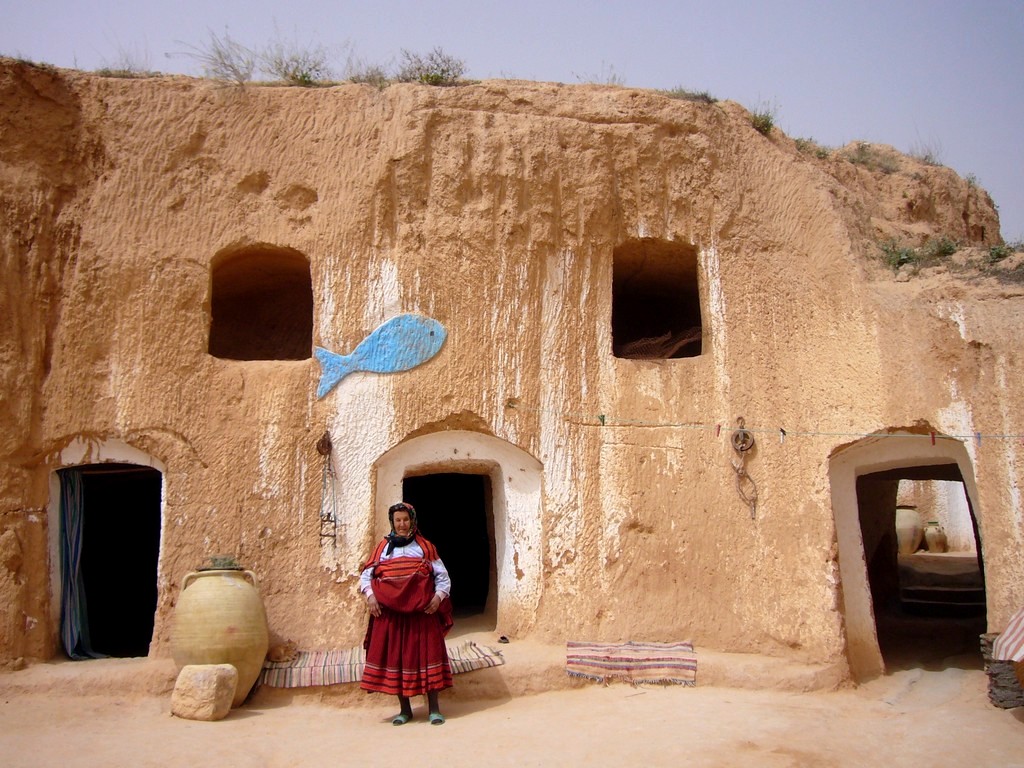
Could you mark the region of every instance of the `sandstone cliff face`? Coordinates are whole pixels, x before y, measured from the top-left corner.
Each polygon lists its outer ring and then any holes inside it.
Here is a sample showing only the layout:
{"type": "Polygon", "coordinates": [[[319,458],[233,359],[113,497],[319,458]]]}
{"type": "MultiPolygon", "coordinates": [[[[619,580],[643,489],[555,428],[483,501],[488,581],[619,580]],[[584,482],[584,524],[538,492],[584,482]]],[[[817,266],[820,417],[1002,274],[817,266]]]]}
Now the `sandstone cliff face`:
{"type": "Polygon", "coordinates": [[[758,135],[739,105],[689,103],[630,89],[499,81],[457,87],[230,88],[183,78],[113,80],[4,62],[0,70],[0,209],[5,327],[0,342],[4,388],[0,483],[0,656],[45,658],[59,651],[59,469],[113,460],[156,467],[163,477],[153,654],[165,655],[181,578],[211,554],[232,553],[259,575],[272,635],[309,647],[351,646],[362,636],[365,609],[355,590],[356,575],[409,476],[470,474],[483,478],[490,552],[486,615],[503,634],[551,639],[692,639],[699,645],[843,665],[858,642],[871,648],[870,613],[849,592],[866,593],[865,552],[841,475],[850,456],[850,473],[932,461],[915,453],[874,459],[865,436],[898,431],[960,467],[984,548],[990,626],[998,629],[1023,597],[1020,440],[972,435],[1019,435],[1021,285],[972,268],[927,270],[901,283],[876,259],[878,243],[894,236],[916,244],[942,235],[974,247],[999,243],[998,217],[986,193],[949,172],[897,155],[894,174],[803,151],[782,134],[758,135]],[[411,311],[438,319],[449,334],[438,356],[406,373],[351,375],[323,399],[315,397],[320,369],[313,357],[237,360],[209,354],[219,266],[308,263],[313,343],[346,354],[388,317],[411,311]],[[681,275],[704,335],[696,355],[673,360],[620,358],[613,297],[635,275],[654,285],[681,275]],[[731,431],[741,416],[757,441],[744,466],[759,493],[753,510],[737,494],[731,431]],[[338,491],[337,524],[321,537],[322,461],[314,446],[328,430],[338,491]]]}

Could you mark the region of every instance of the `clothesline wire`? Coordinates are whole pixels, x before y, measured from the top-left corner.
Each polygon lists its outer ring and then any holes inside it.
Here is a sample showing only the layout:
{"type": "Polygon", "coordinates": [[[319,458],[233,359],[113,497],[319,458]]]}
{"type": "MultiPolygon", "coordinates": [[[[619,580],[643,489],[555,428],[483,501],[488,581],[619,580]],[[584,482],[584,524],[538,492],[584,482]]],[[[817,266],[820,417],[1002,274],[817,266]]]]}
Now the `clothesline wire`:
{"type": "Polygon", "coordinates": [[[948,438],[960,440],[974,440],[980,443],[986,439],[1001,440],[1024,440],[1024,434],[1011,434],[976,432],[968,435],[948,434],[936,430],[920,433],[894,432],[847,432],[800,430],[781,427],[769,427],[731,426],[724,422],[713,423],[699,422],[684,423],[680,422],[666,422],[616,418],[607,414],[575,413],[554,409],[525,405],[520,401],[510,399],[505,402],[505,408],[552,415],[576,421],[582,426],[609,427],[639,427],[688,429],[732,433],[743,431],[750,433],[776,436],[783,440],[790,437],[844,437],[923,438],[927,439],[948,438]]]}

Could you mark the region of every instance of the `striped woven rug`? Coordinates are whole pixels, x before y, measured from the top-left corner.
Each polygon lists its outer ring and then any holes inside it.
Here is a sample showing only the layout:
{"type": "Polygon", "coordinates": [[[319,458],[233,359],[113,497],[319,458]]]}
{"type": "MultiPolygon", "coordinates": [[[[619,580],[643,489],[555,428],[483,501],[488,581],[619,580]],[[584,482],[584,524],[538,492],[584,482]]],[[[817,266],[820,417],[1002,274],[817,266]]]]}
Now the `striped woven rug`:
{"type": "Polygon", "coordinates": [[[1024,608],[1021,608],[1010,620],[1005,629],[994,641],[992,656],[993,660],[999,660],[1019,662],[1024,661],[1024,608]]]}
{"type": "Polygon", "coordinates": [[[620,680],[634,684],[653,683],[667,683],[693,686],[696,682],[696,655],[691,642],[661,643],[649,643],[627,642],[623,644],[606,644],[569,641],[567,645],[567,673],[571,676],[581,677],[601,681],[620,680]]]}
{"type": "MultiPolygon", "coordinates": [[[[259,680],[259,684],[282,688],[292,688],[333,685],[361,681],[365,659],[365,652],[361,645],[350,649],[331,651],[300,651],[294,659],[286,662],[276,662],[265,661],[259,680]]],[[[499,651],[468,641],[461,644],[447,647],[452,672],[457,674],[504,664],[504,659],[499,651]]]]}

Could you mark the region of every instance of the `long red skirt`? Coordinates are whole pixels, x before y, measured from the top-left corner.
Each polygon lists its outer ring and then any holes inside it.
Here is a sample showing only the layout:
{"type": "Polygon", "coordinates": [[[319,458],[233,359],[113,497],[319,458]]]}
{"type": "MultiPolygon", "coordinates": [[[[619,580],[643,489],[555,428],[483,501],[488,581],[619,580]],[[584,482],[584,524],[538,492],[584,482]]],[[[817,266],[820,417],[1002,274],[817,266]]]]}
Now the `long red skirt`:
{"type": "Polygon", "coordinates": [[[434,595],[434,585],[429,562],[407,558],[397,558],[378,565],[371,585],[381,607],[381,616],[370,617],[365,641],[366,659],[361,685],[362,689],[407,697],[452,687],[452,675],[444,638],[452,625],[450,601],[446,597],[435,614],[422,612],[434,595]]]}
{"type": "Polygon", "coordinates": [[[444,628],[438,614],[426,614],[420,611],[407,613],[397,612],[382,606],[380,617],[371,618],[368,634],[369,643],[366,649],[366,661],[361,684],[364,690],[409,697],[452,687],[452,675],[444,639],[444,628]]]}

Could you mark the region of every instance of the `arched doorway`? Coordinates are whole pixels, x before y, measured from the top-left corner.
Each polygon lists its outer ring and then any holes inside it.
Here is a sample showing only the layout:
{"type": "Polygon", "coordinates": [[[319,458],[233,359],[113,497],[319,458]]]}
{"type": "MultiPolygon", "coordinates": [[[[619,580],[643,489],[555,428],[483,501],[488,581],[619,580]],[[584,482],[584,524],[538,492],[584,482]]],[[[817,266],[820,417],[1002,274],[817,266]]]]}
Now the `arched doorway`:
{"type": "Polygon", "coordinates": [[[440,472],[406,477],[403,481],[403,499],[416,507],[420,531],[437,547],[452,579],[453,589],[451,597],[455,616],[464,618],[484,614],[493,627],[495,600],[487,600],[494,592],[494,530],[490,479],[488,475],[440,472]]]}
{"type": "MultiPolygon", "coordinates": [[[[483,601],[484,607],[473,627],[482,630],[496,629],[512,638],[528,631],[535,620],[543,580],[542,545],[542,464],[517,446],[493,436],[466,430],[443,430],[407,439],[382,455],[375,464],[376,480],[372,539],[387,533],[387,508],[408,491],[420,495],[420,503],[408,498],[427,521],[423,532],[431,539],[431,529],[443,539],[435,542],[441,550],[446,540],[467,543],[458,529],[468,518],[474,531],[468,548],[483,552],[483,526],[487,528],[488,563],[478,561],[466,565],[470,575],[460,587],[453,574],[453,603],[466,599],[465,608],[475,612],[483,601]],[[479,590],[486,584],[486,595],[463,591],[471,580],[479,590]],[[464,499],[458,506],[449,503],[449,495],[464,499]]],[[[454,553],[441,553],[447,564],[454,553]]]]}
{"type": "MultiPolygon", "coordinates": [[[[983,519],[978,508],[973,466],[963,441],[936,433],[925,425],[873,435],[838,449],[830,457],[829,474],[838,549],[848,661],[854,678],[862,681],[884,673],[887,666],[926,665],[933,662],[935,655],[943,653],[943,644],[957,646],[979,626],[978,634],[984,631],[985,617],[925,616],[928,612],[903,611],[913,599],[901,586],[901,566],[896,556],[894,521],[901,482],[958,482],[962,488],[965,506],[977,544],[974,552],[964,553],[963,560],[976,560],[977,579],[984,585],[980,531],[983,519]],[[962,618],[975,623],[965,627],[962,618]]],[[[976,633],[970,641],[975,652],[978,646],[976,633]]]]}

